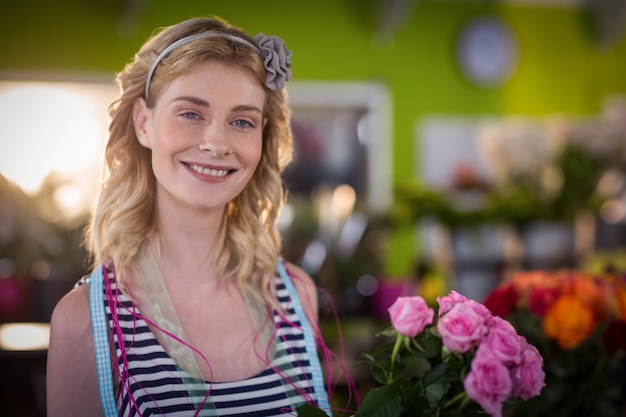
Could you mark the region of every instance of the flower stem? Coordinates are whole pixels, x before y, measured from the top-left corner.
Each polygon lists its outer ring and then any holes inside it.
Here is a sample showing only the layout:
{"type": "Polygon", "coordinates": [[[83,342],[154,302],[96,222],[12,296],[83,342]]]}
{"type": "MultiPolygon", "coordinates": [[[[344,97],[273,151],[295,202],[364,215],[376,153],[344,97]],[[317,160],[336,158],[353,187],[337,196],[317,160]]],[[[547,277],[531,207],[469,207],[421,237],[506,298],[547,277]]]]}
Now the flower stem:
{"type": "Polygon", "coordinates": [[[465,391],[462,391],[458,393],[458,394],[448,401],[442,406],[442,409],[445,409],[451,406],[455,403],[461,401],[466,395],[465,391]]]}
{"type": "Polygon", "coordinates": [[[393,373],[394,365],[396,361],[396,358],[403,341],[404,337],[403,335],[399,334],[398,333],[396,339],[391,356],[390,371],[387,375],[387,384],[391,384],[393,380],[393,373]]]}

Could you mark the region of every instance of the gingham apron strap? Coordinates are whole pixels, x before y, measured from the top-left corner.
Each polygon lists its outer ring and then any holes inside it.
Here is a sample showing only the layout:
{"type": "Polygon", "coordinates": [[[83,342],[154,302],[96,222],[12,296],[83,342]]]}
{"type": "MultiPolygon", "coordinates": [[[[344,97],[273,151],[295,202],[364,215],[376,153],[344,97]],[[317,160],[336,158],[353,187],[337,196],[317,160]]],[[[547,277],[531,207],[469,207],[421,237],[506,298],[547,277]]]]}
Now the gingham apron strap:
{"type": "Polygon", "coordinates": [[[90,279],[90,292],[89,296],[90,302],[90,313],[95,351],[100,396],[104,417],[118,417],[118,412],[113,390],[112,371],[110,355],[110,348],[103,294],[103,282],[104,278],[103,269],[103,265],[99,265],[93,272],[90,279]]]}
{"type": "Polygon", "coordinates": [[[331,416],[331,409],[327,393],[325,389],[324,380],[316,346],[314,335],[310,324],[304,312],[300,299],[281,258],[277,263],[278,271],[289,293],[291,301],[295,311],[301,322],[304,334],[306,351],[311,365],[312,373],[312,380],[315,397],[318,403],[318,407],[331,416]]]}

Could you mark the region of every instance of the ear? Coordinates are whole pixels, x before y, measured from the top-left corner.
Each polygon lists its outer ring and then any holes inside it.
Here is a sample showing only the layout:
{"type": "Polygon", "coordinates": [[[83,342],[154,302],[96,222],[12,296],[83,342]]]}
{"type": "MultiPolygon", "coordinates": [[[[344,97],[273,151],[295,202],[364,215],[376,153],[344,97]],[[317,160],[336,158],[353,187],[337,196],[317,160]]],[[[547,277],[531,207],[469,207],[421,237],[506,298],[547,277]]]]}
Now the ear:
{"type": "Polygon", "coordinates": [[[135,133],[140,144],[145,147],[151,149],[151,144],[149,130],[150,111],[147,107],[145,99],[141,97],[136,99],[133,108],[133,118],[135,133]]]}

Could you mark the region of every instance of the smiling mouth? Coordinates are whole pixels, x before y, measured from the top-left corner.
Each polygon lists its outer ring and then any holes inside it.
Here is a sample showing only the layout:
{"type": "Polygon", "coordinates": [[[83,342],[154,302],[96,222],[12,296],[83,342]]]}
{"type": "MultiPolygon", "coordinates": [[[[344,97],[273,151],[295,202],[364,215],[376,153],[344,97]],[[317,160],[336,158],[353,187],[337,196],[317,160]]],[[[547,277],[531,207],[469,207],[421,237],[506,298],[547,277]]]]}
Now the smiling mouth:
{"type": "Polygon", "coordinates": [[[223,177],[227,175],[230,171],[231,170],[227,170],[221,169],[223,170],[205,168],[200,166],[194,165],[189,165],[192,170],[200,174],[210,176],[219,177],[223,177]]]}

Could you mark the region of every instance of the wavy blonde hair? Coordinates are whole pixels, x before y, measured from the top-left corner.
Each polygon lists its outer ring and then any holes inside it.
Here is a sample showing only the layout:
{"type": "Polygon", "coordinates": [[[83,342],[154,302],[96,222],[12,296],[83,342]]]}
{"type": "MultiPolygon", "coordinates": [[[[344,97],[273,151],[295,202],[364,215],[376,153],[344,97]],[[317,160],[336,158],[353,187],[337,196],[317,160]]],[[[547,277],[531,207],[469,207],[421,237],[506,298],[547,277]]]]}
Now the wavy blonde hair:
{"type": "MultiPolygon", "coordinates": [[[[241,286],[253,289],[253,294],[271,303],[275,302],[269,291],[269,284],[276,271],[276,262],[281,250],[281,240],[275,224],[285,198],[281,174],[292,158],[293,148],[290,120],[291,115],[285,90],[272,91],[265,86],[266,71],[258,51],[246,45],[221,37],[210,37],[192,41],[173,50],[159,64],[152,77],[147,105],[152,108],[166,87],[176,78],[187,73],[196,66],[207,61],[217,61],[240,67],[254,76],[265,90],[266,96],[261,160],[252,178],[240,195],[227,204],[219,237],[219,247],[216,258],[218,271],[234,275],[241,286]]],[[[156,232],[155,212],[156,182],[151,165],[151,151],[141,146],[135,134],[132,112],[135,101],[143,96],[148,72],[158,54],[176,40],[197,33],[209,31],[234,35],[254,44],[254,40],[244,32],[217,18],[195,18],[159,30],[143,46],[116,78],[121,94],[109,107],[110,123],[103,170],[103,180],[94,214],[85,232],[86,245],[95,264],[113,261],[122,287],[126,285],[124,277],[128,271],[136,269],[135,256],[151,234],[156,232]]]]}

